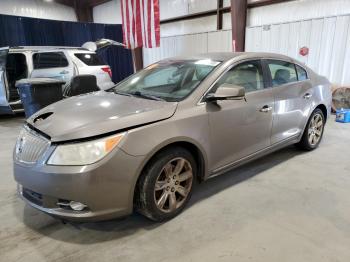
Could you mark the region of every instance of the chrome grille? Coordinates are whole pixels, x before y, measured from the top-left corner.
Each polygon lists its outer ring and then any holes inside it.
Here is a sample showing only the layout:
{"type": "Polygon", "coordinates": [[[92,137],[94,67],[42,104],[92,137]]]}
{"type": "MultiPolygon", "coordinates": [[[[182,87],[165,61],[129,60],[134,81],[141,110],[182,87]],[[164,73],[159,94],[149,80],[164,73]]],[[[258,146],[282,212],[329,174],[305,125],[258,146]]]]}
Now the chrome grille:
{"type": "Polygon", "coordinates": [[[36,132],[32,130],[26,126],[24,126],[20,133],[20,134],[17,140],[15,151],[15,155],[17,160],[24,163],[32,164],[36,163],[45,152],[48,148],[50,144],[50,141],[36,132]]]}

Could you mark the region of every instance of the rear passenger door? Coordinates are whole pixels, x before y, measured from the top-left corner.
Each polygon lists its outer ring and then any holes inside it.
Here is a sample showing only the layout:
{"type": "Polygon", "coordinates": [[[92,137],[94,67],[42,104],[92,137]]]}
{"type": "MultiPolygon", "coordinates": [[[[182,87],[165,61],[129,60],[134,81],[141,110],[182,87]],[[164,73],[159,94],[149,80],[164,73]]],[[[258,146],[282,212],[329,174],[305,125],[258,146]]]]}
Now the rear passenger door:
{"type": "Polygon", "coordinates": [[[64,52],[57,51],[53,52],[51,51],[49,52],[37,52],[32,55],[33,65],[33,70],[31,76],[31,78],[43,77],[52,78],[58,79],[66,82],[66,84],[69,84],[71,79],[74,74],[74,66],[71,61],[68,60],[64,52]]]}
{"type": "Polygon", "coordinates": [[[308,79],[306,71],[302,68],[290,62],[278,60],[264,60],[265,67],[269,73],[270,79],[270,84],[272,87],[275,104],[274,103],[273,125],[271,135],[271,145],[280,142],[298,135],[302,132],[305,124],[305,115],[309,115],[310,105],[308,100],[312,95],[312,85],[308,79]]]}

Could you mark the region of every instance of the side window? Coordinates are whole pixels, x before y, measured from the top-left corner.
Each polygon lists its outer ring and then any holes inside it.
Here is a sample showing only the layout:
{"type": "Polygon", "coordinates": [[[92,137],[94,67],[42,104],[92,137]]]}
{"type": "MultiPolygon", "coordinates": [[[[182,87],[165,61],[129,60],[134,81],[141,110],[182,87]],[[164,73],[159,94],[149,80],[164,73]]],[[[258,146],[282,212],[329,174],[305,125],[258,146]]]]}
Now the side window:
{"type": "Polygon", "coordinates": [[[273,87],[278,86],[289,83],[298,81],[297,80],[297,76],[295,66],[294,64],[288,62],[276,60],[268,60],[267,62],[271,75],[273,87]]]}
{"type": "Polygon", "coordinates": [[[306,80],[308,79],[307,72],[301,67],[297,65],[296,64],[296,68],[299,82],[300,81],[306,80]]]}
{"type": "Polygon", "coordinates": [[[33,55],[33,59],[34,69],[45,69],[50,68],[67,67],[69,63],[65,56],[63,52],[49,52],[47,53],[36,53],[33,55]]]}
{"type": "Polygon", "coordinates": [[[246,92],[250,92],[258,90],[264,89],[264,82],[262,68],[260,60],[253,60],[255,61],[244,62],[234,67],[223,75],[215,85],[212,90],[214,93],[218,87],[223,84],[226,83],[244,87],[246,92]]]}

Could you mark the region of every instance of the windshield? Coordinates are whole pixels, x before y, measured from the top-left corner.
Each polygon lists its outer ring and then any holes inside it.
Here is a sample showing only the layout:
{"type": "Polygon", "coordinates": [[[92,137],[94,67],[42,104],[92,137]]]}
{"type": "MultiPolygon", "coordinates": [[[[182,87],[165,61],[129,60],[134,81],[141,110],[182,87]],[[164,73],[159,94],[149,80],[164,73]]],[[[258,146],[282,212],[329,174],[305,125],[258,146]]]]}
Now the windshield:
{"type": "Polygon", "coordinates": [[[118,94],[125,95],[136,96],[148,99],[171,101],[181,101],[196,89],[199,84],[220,62],[205,59],[205,60],[168,61],[163,61],[153,64],[130,77],[113,88],[111,90],[118,94]]]}

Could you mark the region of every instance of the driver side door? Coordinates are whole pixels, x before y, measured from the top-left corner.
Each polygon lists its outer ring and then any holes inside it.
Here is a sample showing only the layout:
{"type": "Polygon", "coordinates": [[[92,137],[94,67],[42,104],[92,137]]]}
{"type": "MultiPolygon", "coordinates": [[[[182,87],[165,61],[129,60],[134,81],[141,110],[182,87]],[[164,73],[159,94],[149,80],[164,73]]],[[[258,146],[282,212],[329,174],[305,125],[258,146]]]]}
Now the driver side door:
{"type": "Polygon", "coordinates": [[[244,87],[246,94],[245,99],[239,100],[226,100],[207,103],[207,110],[209,117],[211,153],[211,166],[214,173],[224,169],[232,164],[272,145],[270,139],[272,124],[272,119],[274,100],[272,92],[270,88],[266,88],[266,75],[263,71],[262,65],[260,60],[253,60],[251,61],[246,61],[234,66],[220,77],[208,93],[214,93],[219,86],[225,83],[244,87]]]}

